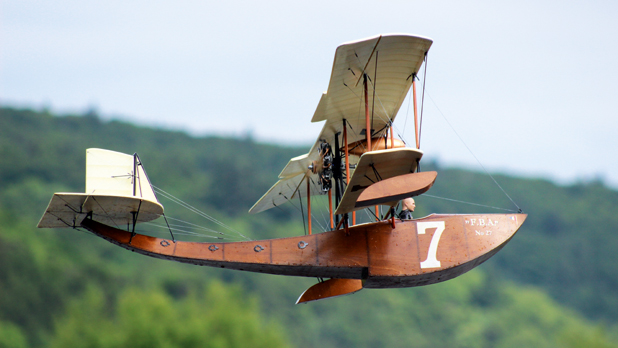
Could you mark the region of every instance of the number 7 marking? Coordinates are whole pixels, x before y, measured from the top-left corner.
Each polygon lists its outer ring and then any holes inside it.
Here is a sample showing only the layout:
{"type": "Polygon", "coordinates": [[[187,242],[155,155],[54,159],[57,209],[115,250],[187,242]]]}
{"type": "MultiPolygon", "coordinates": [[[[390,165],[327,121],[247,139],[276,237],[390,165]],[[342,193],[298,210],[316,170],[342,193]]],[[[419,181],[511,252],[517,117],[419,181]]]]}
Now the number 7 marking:
{"type": "Polygon", "coordinates": [[[433,221],[429,222],[417,222],[417,234],[425,234],[426,230],[432,228],[436,228],[436,230],[432,237],[429,247],[427,256],[426,260],[420,263],[421,268],[437,268],[441,267],[441,263],[436,259],[438,245],[441,235],[445,229],[445,221],[433,221]]]}

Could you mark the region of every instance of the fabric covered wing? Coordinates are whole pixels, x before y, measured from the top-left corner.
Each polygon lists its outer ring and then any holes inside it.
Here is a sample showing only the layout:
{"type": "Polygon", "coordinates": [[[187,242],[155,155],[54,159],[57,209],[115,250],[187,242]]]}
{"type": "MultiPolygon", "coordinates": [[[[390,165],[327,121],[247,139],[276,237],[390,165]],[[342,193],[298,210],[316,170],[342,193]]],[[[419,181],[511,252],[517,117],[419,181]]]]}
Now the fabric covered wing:
{"type": "Polygon", "coordinates": [[[90,194],[99,195],[136,196],[152,201],[158,201],[143,167],[139,162],[136,156],[103,149],[91,148],[86,150],[86,193],[90,194]]]}
{"type": "Polygon", "coordinates": [[[90,214],[94,220],[110,226],[122,227],[128,224],[151,221],[160,217],[163,213],[163,207],[160,203],[143,199],[133,196],[99,195],[91,195],[83,193],[55,193],[38,225],[39,228],[53,228],[72,227],[79,226],[81,222],[86,216],[90,214]],[[133,212],[140,212],[135,215],[135,222],[133,212]]]}
{"type": "Polygon", "coordinates": [[[345,119],[350,129],[348,133],[348,142],[354,142],[364,138],[362,131],[365,127],[365,120],[363,74],[368,75],[368,105],[370,109],[372,122],[371,127],[374,138],[394,119],[412,84],[413,76],[417,74],[432,43],[430,39],[411,35],[391,34],[343,44],[337,48],[327,92],[323,94],[311,122],[327,121],[319,139],[332,140],[335,134],[343,130],[343,120],[345,119]]]}
{"type": "Polygon", "coordinates": [[[363,208],[365,207],[356,207],[356,202],[363,191],[373,183],[400,175],[411,173],[415,171],[417,166],[417,161],[421,158],[423,153],[419,150],[408,148],[398,148],[386,150],[374,151],[366,153],[361,156],[358,164],[352,175],[340,202],[334,214],[342,214],[363,208]]]}
{"type": "MultiPolygon", "coordinates": [[[[279,176],[279,180],[249,211],[255,213],[274,207],[292,198],[311,163],[319,159],[318,147],[321,142],[328,142],[334,150],[336,136],[340,145],[344,146],[343,131],[345,123],[347,127],[347,142],[350,143],[365,139],[366,131],[364,89],[362,76],[367,73],[368,103],[371,110],[371,132],[374,137],[381,135],[394,119],[410,88],[413,76],[417,74],[432,43],[432,39],[404,34],[389,34],[342,44],[337,48],[327,91],[322,96],[311,122],[325,121],[317,140],[308,153],[291,160],[279,176]]],[[[312,184],[312,194],[317,194],[321,191],[312,184]]],[[[356,164],[358,157],[350,157],[350,164],[356,164]]],[[[301,192],[307,192],[302,187],[301,192]]]]}
{"type": "Polygon", "coordinates": [[[317,182],[317,176],[308,171],[305,173],[291,176],[281,179],[274,185],[269,190],[265,195],[260,198],[249,211],[249,213],[258,213],[280,205],[291,199],[296,198],[299,194],[305,198],[307,193],[306,180],[309,179],[310,185],[310,194],[312,195],[323,194],[321,188],[317,182]]]}

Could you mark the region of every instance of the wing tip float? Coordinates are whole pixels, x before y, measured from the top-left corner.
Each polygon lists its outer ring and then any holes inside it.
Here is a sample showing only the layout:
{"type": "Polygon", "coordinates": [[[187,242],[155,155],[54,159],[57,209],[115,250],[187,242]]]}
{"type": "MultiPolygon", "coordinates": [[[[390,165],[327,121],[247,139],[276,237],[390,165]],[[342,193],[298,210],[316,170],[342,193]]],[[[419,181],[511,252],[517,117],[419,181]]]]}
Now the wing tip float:
{"type": "Polygon", "coordinates": [[[296,304],[304,303],[351,294],[362,290],[363,286],[362,280],[358,279],[343,279],[333,278],[328,280],[320,282],[312,286],[303,292],[297,300],[296,304]]]}

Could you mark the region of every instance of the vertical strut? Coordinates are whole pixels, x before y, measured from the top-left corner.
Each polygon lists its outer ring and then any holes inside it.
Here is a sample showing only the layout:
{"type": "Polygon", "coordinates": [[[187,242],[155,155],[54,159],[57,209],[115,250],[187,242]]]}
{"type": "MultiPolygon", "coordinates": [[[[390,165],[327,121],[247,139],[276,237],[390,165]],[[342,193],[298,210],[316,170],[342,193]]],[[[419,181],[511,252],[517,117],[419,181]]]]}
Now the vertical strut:
{"type": "Polygon", "coordinates": [[[137,153],[134,153],[133,158],[134,156],[133,173],[133,196],[136,196],[137,178],[137,163],[138,159],[137,157],[137,153]]]}
{"type": "Polygon", "coordinates": [[[365,103],[365,107],[366,129],[367,152],[372,151],[371,138],[372,135],[371,128],[369,110],[368,96],[367,75],[363,74],[364,95],[365,103]]]}
{"type": "Polygon", "coordinates": [[[332,190],[330,189],[329,188],[328,193],[329,208],[330,218],[330,227],[332,231],[334,228],[333,212],[332,197],[332,190]]]}
{"type": "MultiPolygon", "coordinates": [[[[335,187],[335,207],[339,205],[341,197],[341,191],[340,187],[342,178],[341,167],[342,161],[341,163],[341,158],[339,142],[339,132],[335,136],[335,148],[334,155],[335,155],[333,163],[333,176],[335,187]]],[[[338,214],[335,218],[336,223],[338,226],[340,221],[340,217],[338,214]]]]}
{"type": "MultiPolygon", "coordinates": [[[[369,114],[368,91],[367,80],[367,76],[365,73],[363,77],[364,79],[364,87],[365,107],[366,129],[367,152],[372,151],[371,135],[371,126],[369,114]]],[[[379,209],[377,205],[375,207],[376,212],[376,216],[378,216],[379,221],[379,209]]],[[[355,212],[353,212],[353,219],[355,216],[355,212]]]]}
{"type": "Polygon", "coordinates": [[[132,223],[133,221],[131,236],[129,241],[129,245],[131,243],[132,239],[136,234],[135,229],[138,218],[139,213],[141,208],[142,201],[140,198],[140,200],[137,211],[133,212],[131,212],[132,216],[132,223]]]}
{"type": "Polygon", "coordinates": [[[391,147],[394,147],[394,133],[392,127],[392,120],[390,120],[390,125],[389,129],[390,133],[391,147]]]}
{"type": "MultiPolygon", "coordinates": [[[[343,138],[344,138],[343,142],[345,156],[346,176],[346,185],[349,184],[350,177],[349,156],[349,152],[347,134],[347,123],[346,119],[343,119],[343,138]]],[[[352,224],[355,225],[356,221],[356,214],[354,211],[352,214],[352,224]]]]}
{"type": "Polygon", "coordinates": [[[413,78],[412,82],[413,90],[413,96],[414,116],[415,130],[416,144],[416,148],[420,150],[420,143],[419,134],[418,123],[417,108],[416,89],[416,85],[415,81],[416,77],[415,73],[412,78],[413,78]]]}
{"type": "Polygon", "coordinates": [[[307,201],[308,221],[308,233],[310,236],[312,232],[312,228],[311,205],[310,183],[309,177],[308,174],[306,178],[307,184],[307,201]]]}

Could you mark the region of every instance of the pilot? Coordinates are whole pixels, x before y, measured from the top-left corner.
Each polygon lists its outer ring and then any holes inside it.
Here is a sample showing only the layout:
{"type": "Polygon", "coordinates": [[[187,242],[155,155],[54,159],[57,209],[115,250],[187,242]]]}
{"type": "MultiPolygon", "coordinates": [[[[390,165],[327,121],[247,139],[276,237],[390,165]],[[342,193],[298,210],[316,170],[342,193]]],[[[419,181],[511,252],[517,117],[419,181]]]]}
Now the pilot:
{"type": "Polygon", "coordinates": [[[400,220],[409,220],[413,219],[412,214],[412,213],[415,209],[415,202],[413,198],[409,197],[402,200],[402,210],[399,215],[400,220]]]}

